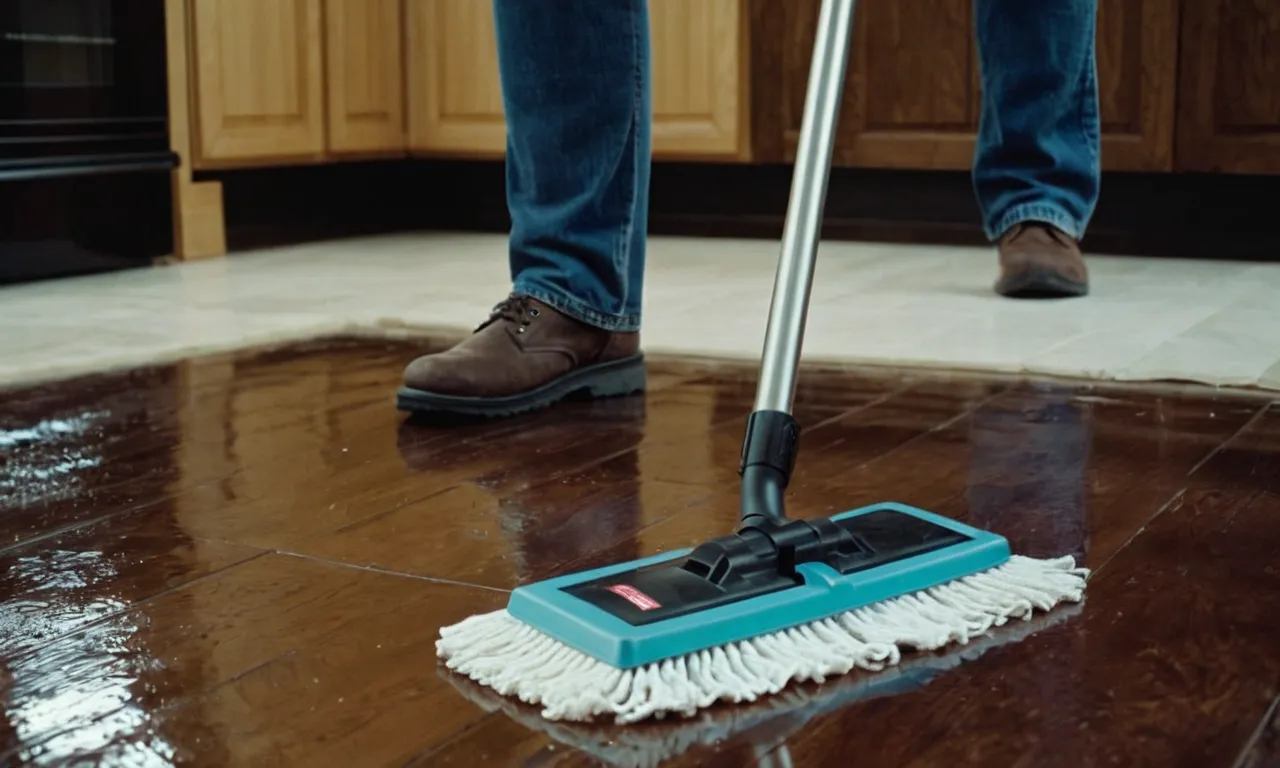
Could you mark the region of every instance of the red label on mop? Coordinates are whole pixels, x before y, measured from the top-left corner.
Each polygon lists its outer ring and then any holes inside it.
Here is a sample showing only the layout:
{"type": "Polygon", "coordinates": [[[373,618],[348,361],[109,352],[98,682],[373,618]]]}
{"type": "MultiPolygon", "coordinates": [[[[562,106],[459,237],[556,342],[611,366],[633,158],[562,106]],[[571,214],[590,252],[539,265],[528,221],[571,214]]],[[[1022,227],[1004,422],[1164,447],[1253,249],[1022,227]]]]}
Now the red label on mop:
{"type": "Polygon", "coordinates": [[[661,604],[649,596],[637,589],[631,586],[623,584],[617,584],[604,587],[609,591],[623,598],[642,611],[650,611],[661,607],[661,604]]]}

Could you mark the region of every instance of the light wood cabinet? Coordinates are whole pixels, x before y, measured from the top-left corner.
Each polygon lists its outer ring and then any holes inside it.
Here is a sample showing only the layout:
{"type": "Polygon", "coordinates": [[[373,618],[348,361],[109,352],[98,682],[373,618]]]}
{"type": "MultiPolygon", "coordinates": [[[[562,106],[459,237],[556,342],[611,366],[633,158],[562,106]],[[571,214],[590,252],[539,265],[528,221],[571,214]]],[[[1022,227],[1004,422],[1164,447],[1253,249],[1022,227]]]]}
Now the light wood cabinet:
{"type": "MultiPolygon", "coordinates": [[[[653,152],[657,158],[746,158],[749,150],[748,45],[743,0],[650,0],[653,83],[653,152]]],[[[407,0],[409,125],[410,145],[415,153],[497,158],[505,152],[506,136],[492,4],[473,0],[407,0]]]]}
{"type": "MultiPolygon", "coordinates": [[[[981,109],[981,89],[972,0],[939,3],[934,0],[863,0],[859,8],[835,154],[836,163],[852,166],[890,168],[966,170],[971,168],[981,109]]],[[[1106,170],[1171,170],[1177,64],[1176,35],[1179,0],[1100,0],[1096,33],[1103,165],[1106,170]]],[[[799,133],[819,0],[796,0],[767,12],[784,31],[767,38],[784,49],[764,51],[778,62],[779,91],[766,87],[753,94],[759,109],[779,108],[783,113],[781,155],[770,159],[788,161],[793,157],[799,133]]]]}
{"type": "Polygon", "coordinates": [[[198,152],[193,160],[196,167],[225,165],[236,161],[293,160],[321,157],[325,149],[325,121],[322,46],[322,0],[202,0],[190,3],[191,23],[189,45],[194,54],[194,106],[198,152]]]}
{"type": "Polygon", "coordinates": [[[1224,0],[1197,0],[1184,5],[1181,29],[1181,60],[1177,136],[1177,168],[1184,171],[1280,174],[1280,46],[1275,45],[1280,24],[1280,4],[1273,2],[1228,2],[1224,0]]]}
{"type": "Polygon", "coordinates": [[[409,146],[417,154],[434,154],[476,157],[498,157],[505,153],[506,136],[492,4],[487,0],[406,0],[406,23],[408,36],[407,75],[409,114],[409,146]]]}
{"type": "Polygon", "coordinates": [[[325,0],[325,37],[328,108],[328,149],[334,154],[391,154],[403,152],[406,146],[404,96],[403,34],[401,0],[325,0]]]}
{"type": "Polygon", "coordinates": [[[652,150],[656,158],[748,159],[750,146],[749,124],[749,41],[743,0],[650,0],[653,86],[652,150]]]}
{"type": "MultiPolygon", "coordinates": [[[[506,135],[492,3],[482,0],[188,0],[191,19],[188,42],[193,71],[192,108],[196,130],[194,168],[216,168],[272,163],[316,162],[331,158],[385,155],[407,151],[424,156],[501,157],[506,149],[506,135]]],[[[653,147],[656,158],[749,159],[749,49],[745,0],[651,0],[653,91],[653,147]]]]}

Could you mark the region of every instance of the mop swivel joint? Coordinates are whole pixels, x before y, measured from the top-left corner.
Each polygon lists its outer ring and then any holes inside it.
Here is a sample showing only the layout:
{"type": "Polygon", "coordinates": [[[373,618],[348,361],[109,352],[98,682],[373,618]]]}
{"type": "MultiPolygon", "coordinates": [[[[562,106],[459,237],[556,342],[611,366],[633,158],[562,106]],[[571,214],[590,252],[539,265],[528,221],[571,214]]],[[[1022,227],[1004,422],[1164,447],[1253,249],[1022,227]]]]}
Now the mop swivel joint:
{"type": "Polygon", "coordinates": [[[737,533],[706,542],[690,553],[683,566],[687,570],[717,585],[732,588],[736,582],[802,583],[803,578],[796,568],[805,563],[824,563],[840,574],[872,554],[873,550],[854,529],[837,524],[826,517],[807,520],[775,521],[762,519],[742,528],[737,533]]]}
{"type": "Polygon", "coordinates": [[[788,413],[780,411],[757,411],[749,415],[740,459],[739,472],[742,478],[740,520],[742,530],[770,522],[776,525],[786,522],[784,495],[795,465],[800,429],[798,422],[788,413]]]}

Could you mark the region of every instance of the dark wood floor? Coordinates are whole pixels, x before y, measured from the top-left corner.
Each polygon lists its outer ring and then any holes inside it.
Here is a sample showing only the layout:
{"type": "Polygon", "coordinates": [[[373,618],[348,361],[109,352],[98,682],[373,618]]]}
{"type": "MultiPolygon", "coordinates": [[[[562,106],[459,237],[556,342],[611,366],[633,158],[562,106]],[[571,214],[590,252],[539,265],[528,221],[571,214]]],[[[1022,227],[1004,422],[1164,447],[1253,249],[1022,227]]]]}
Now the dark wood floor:
{"type": "Polygon", "coordinates": [[[432,647],[440,626],[504,604],[506,589],[555,574],[688,545],[729,530],[736,514],[736,458],[755,373],[749,368],[655,362],[647,397],[568,405],[546,413],[486,424],[412,424],[392,409],[391,395],[411,345],[341,339],[271,352],[216,357],[0,394],[0,764],[321,766],[440,765],[550,765],[1041,766],[1273,766],[1280,758],[1280,410],[1255,395],[872,373],[809,371],[803,378],[797,413],[807,427],[791,507],[799,515],[827,514],[887,498],[913,503],[1004,534],[1023,555],[1079,554],[1095,571],[1086,602],[945,654],[910,657],[900,669],[790,690],[754,706],[717,708],[697,720],[622,728],[553,724],[439,669],[432,647]]]}

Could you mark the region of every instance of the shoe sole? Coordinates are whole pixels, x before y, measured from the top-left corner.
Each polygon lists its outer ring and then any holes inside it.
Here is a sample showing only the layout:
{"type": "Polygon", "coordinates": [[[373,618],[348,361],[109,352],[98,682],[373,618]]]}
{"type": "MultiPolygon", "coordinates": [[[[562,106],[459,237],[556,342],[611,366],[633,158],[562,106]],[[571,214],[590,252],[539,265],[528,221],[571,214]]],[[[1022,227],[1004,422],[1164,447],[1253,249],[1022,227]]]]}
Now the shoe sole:
{"type": "Polygon", "coordinates": [[[1088,283],[1070,279],[1050,269],[1030,269],[1020,272],[1011,278],[999,280],[995,289],[997,293],[1008,298],[1029,299],[1050,299],[1080,297],[1089,294],[1088,283]]]}
{"type": "Polygon", "coordinates": [[[591,399],[624,396],[644,392],[647,382],[647,373],[643,353],[632,356],[580,368],[535,389],[514,395],[488,398],[446,395],[405,387],[399,389],[397,395],[397,410],[418,413],[434,413],[489,417],[509,416],[548,407],[573,396],[585,396],[591,399]]]}

